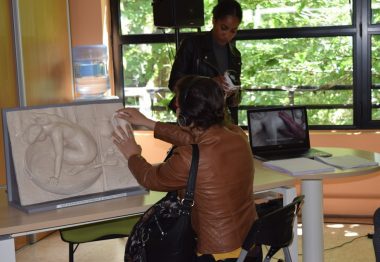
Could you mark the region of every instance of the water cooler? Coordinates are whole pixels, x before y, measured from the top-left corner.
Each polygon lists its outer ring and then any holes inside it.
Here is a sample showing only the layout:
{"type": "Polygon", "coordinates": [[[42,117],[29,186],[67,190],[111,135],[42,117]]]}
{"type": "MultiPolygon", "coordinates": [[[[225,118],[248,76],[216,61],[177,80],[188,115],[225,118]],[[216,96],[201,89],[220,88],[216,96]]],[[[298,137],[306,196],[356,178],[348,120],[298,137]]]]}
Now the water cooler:
{"type": "Polygon", "coordinates": [[[110,87],[107,63],[107,47],[103,45],[86,45],[82,46],[77,46],[73,48],[74,83],[75,85],[75,95],[76,99],[82,99],[101,98],[109,95],[110,87]]]}

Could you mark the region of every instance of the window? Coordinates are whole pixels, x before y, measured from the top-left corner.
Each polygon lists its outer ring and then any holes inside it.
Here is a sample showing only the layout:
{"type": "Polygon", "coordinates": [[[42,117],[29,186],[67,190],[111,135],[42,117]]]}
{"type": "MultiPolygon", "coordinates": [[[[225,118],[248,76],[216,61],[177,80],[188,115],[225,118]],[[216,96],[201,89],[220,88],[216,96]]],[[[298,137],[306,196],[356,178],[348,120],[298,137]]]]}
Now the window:
{"type": "Polygon", "coordinates": [[[342,25],[352,25],[352,20],[351,16],[352,12],[352,6],[351,1],[345,0],[337,0],[327,1],[316,0],[312,1],[298,0],[255,1],[243,0],[238,2],[240,2],[244,11],[244,21],[242,22],[241,29],[257,29],[280,28],[311,27],[342,25]]]}
{"type": "Polygon", "coordinates": [[[371,60],[370,64],[371,72],[371,106],[372,104],[371,113],[371,120],[380,120],[380,52],[380,26],[379,28],[380,20],[380,1],[372,1],[371,6],[371,25],[368,27],[371,32],[370,44],[371,48],[371,60]]]}
{"type": "MultiPolygon", "coordinates": [[[[243,10],[243,20],[236,38],[236,45],[242,54],[242,99],[239,109],[239,124],[243,126],[247,125],[245,109],[253,107],[291,105],[307,105],[309,122],[313,129],[373,128],[380,125],[380,1],[342,0],[317,0],[311,1],[295,0],[259,1],[240,0],[243,10]]],[[[162,121],[175,121],[175,116],[165,108],[172,96],[167,84],[176,49],[176,32],[172,29],[159,29],[154,26],[151,1],[127,0],[111,0],[113,28],[115,72],[115,80],[125,98],[125,106],[137,106],[149,116],[162,121]]],[[[205,25],[198,29],[180,29],[180,39],[198,31],[207,31],[211,29],[211,10],[218,0],[204,0],[205,25]]]]}
{"type": "MultiPolygon", "coordinates": [[[[248,87],[243,94],[241,106],[295,105],[301,105],[318,106],[319,110],[309,110],[309,121],[311,125],[353,125],[352,109],[346,107],[353,104],[352,53],[352,37],[340,37],[298,38],[288,38],[264,40],[253,40],[237,41],[237,46],[242,54],[242,86],[248,87]]],[[[243,120],[242,124],[248,124],[243,120]]],[[[244,119],[242,115],[239,119],[244,119]]]]}

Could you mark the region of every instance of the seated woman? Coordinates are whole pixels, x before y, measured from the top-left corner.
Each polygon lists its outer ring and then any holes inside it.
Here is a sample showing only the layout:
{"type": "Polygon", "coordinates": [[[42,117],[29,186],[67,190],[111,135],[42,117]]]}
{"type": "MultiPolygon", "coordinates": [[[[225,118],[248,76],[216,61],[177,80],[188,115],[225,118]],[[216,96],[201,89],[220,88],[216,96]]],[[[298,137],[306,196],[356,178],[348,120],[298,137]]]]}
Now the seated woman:
{"type": "Polygon", "coordinates": [[[178,81],[176,86],[177,104],[177,117],[179,126],[157,122],[146,118],[135,109],[122,109],[118,111],[118,116],[136,125],[142,125],[154,130],[155,137],[177,145],[173,153],[165,162],[158,165],[153,165],[147,162],[141,155],[142,149],[136,142],[131,129],[127,128],[128,135],[119,127],[120,137],[115,131],[113,137],[116,145],[128,161],[129,168],[140,184],[149,189],[159,191],[185,190],[189,172],[192,153],[191,142],[199,145],[200,157],[194,197],[195,203],[192,213],[192,225],[198,237],[197,245],[198,261],[214,261],[219,259],[234,258],[238,257],[240,248],[252,224],[257,217],[254,203],[253,190],[254,168],[253,158],[247,136],[241,128],[225,121],[225,104],[223,91],[214,80],[210,78],[197,76],[186,76],[178,81]]]}

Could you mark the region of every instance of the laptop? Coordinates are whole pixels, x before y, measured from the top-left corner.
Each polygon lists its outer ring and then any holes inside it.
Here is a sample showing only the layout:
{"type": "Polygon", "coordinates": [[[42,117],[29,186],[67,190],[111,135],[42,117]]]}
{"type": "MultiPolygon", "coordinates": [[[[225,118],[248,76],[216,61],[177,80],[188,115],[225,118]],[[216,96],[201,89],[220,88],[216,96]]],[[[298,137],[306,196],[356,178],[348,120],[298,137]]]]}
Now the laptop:
{"type": "Polygon", "coordinates": [[[310,141],[306,107],[300,106],[290,106],[286,107],[259,108],[247,110],[248,128],[250,144],[254,157],[264,161],[303,157],[312,158],[316,156],[323,157],[329,157],[331,154],[310,147],[310,141]]]}

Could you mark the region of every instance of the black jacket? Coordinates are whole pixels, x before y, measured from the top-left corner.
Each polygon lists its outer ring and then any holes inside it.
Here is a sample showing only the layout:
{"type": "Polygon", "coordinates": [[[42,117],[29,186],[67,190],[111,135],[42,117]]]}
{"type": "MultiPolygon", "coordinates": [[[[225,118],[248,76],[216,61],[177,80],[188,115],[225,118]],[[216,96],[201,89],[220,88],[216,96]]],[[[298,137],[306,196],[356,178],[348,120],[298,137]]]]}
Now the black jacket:
{"type": "MultiPolygon", "coordinates": [[[[174,91],[174,87],[177,80],[186,75],[194,74],[202,76],[213,77],[223,74],[225,72],[219,72],[215,55],[213,51],[213,42],[211,32],[197,35],[184,39],[181,44],[172,67],[169,82],[169,89],[174,91]]],[[[240,86],[241,64],[241,56],[239,50],[231,43],[229,44],[228,63],[228,69],[233,71],[235,79],[234,84],[240,86]]],[[[237,107],[240,101],[240,91],[227,99],[227,105],[230,107],[237,107]]]]}

